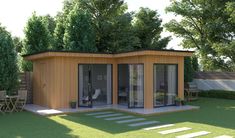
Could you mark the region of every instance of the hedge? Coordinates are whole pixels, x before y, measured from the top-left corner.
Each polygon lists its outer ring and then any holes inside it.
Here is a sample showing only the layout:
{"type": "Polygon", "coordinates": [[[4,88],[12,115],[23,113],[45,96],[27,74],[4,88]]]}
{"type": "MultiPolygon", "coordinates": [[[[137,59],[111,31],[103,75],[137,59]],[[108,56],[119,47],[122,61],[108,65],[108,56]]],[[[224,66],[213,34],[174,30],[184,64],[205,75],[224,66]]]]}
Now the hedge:
{"type": "Polygon", "coordinates": [[[202,97],[216,98],[225,99],[230,99],[235,100],[235,91],[231,91],[217,90],[207,90],[209,91],[205,91],[199,92],[199,96],[202,97]]]}

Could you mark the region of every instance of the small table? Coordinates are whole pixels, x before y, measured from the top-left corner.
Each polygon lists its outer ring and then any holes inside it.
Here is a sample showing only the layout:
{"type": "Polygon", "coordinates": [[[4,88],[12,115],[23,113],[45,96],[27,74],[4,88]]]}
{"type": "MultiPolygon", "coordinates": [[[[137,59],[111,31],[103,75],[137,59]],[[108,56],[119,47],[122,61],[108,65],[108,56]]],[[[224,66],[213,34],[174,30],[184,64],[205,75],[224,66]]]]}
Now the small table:
{"type": "Polygon", "coordinates": [[[19,96],[8,96],[7,94],[6,98],[7,100],[6,105],[6,109],[8,112],[12,112],[17,111],[16,108],[16,106],[18,99],[19,96]],[[12,109],[10,108],[12,105],[12,109]]]}

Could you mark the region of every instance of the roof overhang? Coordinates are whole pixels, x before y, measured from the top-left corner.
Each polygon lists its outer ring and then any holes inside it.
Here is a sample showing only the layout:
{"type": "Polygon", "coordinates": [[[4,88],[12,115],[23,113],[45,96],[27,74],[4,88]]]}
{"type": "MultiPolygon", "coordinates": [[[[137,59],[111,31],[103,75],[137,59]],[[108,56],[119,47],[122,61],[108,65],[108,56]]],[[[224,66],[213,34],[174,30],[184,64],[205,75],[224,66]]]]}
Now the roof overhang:
{"type": "Polygon", "coordinates": [[[184,57],[188,57],[193,55],[194,51],[186,51],[168,50],[143,50],[139,51],[134,51],[119,53],[114,54],[98,53],[84,53],[72,51],[46,51],[34,54],[27,55],[23,55],[24,59],[27,60],[32,61],[40,59],[55,57],[60,57],[79,58],[79,57],[86,58],[121,58],[125,57],[142,56],[169,56],[184,57]]]}

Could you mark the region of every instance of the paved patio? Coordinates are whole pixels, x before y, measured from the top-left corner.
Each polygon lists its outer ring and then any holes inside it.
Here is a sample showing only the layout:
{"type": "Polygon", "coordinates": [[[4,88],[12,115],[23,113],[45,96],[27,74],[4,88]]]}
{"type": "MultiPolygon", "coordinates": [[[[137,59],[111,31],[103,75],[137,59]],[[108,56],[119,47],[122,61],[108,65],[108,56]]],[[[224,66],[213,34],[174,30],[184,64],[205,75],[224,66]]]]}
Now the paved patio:
{"type": "Polygon", "coordinates": [[[82,112],[86,112],[103,110],[112,109],[127,112],[139,114],[143,115],[160,114],[172,112],[177,112],[191,110],[199,109],[201,107],[195,106],[186,105],[182,106],[170,106],[157,108],[151,109],[136,108],[134,109],[125,107],[127,106],[115,105],[96,106],[95,107],[89,108],[82,107],[74,109],[68,109],[70,108],[64,109],[52,109],[45,107],[44,107],[37,105],[31,104],[27,104],[24,109],[27,111],[31,112],[44,116],[54,115],[61,114],[71,113],[82,112]]]}

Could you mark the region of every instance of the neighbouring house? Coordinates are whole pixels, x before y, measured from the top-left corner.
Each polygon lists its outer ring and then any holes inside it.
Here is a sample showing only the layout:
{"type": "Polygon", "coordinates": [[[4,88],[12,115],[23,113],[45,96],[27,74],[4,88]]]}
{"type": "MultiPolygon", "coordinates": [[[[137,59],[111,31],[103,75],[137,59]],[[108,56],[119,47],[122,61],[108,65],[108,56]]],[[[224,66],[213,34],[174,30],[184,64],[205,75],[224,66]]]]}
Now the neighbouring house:
{"type": "Polygon", "coordinates": [[[33,62],[33,103],[38,105],[56,109],[63,108],[68,108],[70,101],[77,101],[77,107],[92,107],[102,105],[115,105],[119,104],[131,108],[144,108],[148,109],[171,105],[175,105],[175,97],[184,98],[184,57],[188,56],[192,56],[193,52],[189,51],[161,50],[142,50],[138,51],[126,52],[113,54],[95,53],[85,53],[66,51],[47,51],[29,55],[24,55],[24,59],[33,62]]]}
{"type": "Polygon", "coordinates": [[[198,72],[195,74],[194,81],[196,83],[199,90],[220,90],[235,91],[235,72],[198,72]]]}

